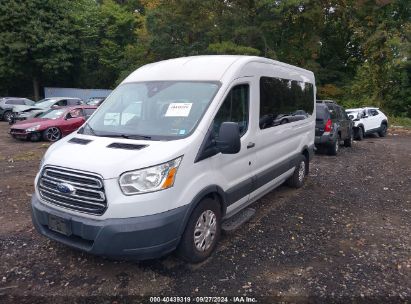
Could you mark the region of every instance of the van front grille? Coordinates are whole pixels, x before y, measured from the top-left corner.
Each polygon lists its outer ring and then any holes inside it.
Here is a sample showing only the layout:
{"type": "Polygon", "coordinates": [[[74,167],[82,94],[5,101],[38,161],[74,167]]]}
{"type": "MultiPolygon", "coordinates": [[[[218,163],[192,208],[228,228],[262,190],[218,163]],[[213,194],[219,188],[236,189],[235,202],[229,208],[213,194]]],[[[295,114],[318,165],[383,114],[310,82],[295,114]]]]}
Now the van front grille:
{"type": "Polygon", "coordinates": [[[43,170],[39,179],[38,186],[39,192],[42,199],[51,204],[81,212],[97,215],[102,215],[107,208],[106,198],[102,178],[96,174],[85,172],[64,168],[47,166],[43,170]]]}

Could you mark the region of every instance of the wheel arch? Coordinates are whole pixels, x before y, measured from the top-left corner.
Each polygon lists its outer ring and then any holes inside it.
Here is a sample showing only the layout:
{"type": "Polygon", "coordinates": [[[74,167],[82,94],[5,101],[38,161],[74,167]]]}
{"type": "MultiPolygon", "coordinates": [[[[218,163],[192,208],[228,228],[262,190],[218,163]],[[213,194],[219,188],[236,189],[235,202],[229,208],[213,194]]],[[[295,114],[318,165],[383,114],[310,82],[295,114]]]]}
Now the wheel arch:
{"type": "Polygon", "coordinates": [[[226,213],[227,206],[227,202],[226,195],[223,189],[217,185],[209,185],[200,191],[192,200],[188,205],[188,207],[180,228],[179,235],[183,234],[186,227],[189,219],[193,211],[204,198],[210,198],[216,200],[220,205],[222,217],[224,217],[226,213]]]}

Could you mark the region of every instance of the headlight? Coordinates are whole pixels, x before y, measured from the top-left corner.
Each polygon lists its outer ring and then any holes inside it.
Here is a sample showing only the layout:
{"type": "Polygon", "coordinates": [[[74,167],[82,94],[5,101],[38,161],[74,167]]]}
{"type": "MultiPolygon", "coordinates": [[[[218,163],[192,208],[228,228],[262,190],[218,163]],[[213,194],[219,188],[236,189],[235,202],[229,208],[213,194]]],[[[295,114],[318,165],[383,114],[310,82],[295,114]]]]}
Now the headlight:
{"type": "Polygon", "coordinates": [[[26,132],[32,132],[38,130],[40,127],[40,125],[36,125],[32,127],[26,129],[26,132]]]}
{"type": "Polygon", "coordinates": [[[173,186],[175,178],[177,171],[182,159],[182,156],[171,161],[155,166],[139,170],[124,173],[120,176],[119,183],[123,193],[127,195],[140,194],[144,193],[157,191],[169,188],[173,186]]]}

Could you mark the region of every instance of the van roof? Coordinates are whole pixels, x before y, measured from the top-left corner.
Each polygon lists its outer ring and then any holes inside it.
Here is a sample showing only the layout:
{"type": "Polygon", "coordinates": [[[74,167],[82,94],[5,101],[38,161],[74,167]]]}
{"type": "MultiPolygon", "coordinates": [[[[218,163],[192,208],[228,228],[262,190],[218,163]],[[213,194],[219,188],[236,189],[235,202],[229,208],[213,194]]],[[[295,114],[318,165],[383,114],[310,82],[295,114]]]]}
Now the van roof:
{"type": "Polygon", "coordinates": [[[145,65],[141,67],[128,76],[122,83],[130,82],[147,81],[176,80],[209,81],[213,81],[222,80],[225,75],[230,71],[234,74],[247,64],[251,62],[257,62],[270,64],[287,68],[299,73],[307,75],[311,79],[313,79],[313,72],[287,64],[277,61],[261,57],[253,56],[227,55],[205,55],[203,56],[194,56],[171,59],[145,65]]]}

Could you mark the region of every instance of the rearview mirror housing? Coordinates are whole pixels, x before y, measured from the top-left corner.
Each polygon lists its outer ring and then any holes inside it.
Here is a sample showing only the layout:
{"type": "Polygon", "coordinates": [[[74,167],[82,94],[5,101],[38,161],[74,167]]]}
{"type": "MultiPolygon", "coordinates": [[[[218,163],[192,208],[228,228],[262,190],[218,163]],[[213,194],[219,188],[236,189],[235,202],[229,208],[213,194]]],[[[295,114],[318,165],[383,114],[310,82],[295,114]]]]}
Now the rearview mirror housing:
{"type": "Polygon", "coordinates": [[[216,146],[219,152],[223,154],[234,154],[238,153],[241,149],[241,145],[239,127],[238,123],[232,122],[223,122],[220,127],[219,132],[218,138],[216,141],[216,146]]]}

